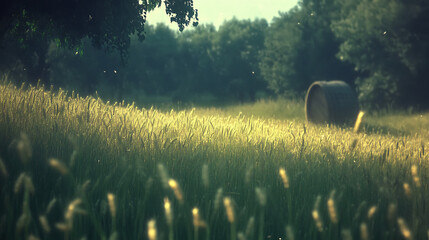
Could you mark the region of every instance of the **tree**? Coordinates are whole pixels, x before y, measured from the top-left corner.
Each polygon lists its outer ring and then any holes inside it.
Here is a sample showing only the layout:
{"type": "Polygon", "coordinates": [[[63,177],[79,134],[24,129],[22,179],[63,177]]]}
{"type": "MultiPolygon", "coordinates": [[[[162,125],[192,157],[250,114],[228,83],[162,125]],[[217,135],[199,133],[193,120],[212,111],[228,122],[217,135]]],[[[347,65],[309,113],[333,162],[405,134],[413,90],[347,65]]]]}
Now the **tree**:
{"type": "MultiPolygon", "coordinates": [[[[26,56],[36,55],[38,60],[35,65],[44,65],[46,51],[51,41],[55,40],[59,45],[71,48],[77,48],[81,43],[81,39],[86,37],[90,38],[94,46],[102,47],[108,50],[115,50],[119,52],[122,59],[126,58],[127,50],[130,45],[130,34],[136,34],[140,40],[144,40],[144,27],[146,20],[146,13],[164,3],[166,7],[166,12],[170,17],[172,21],[176,22],[181,30],[195,19],[194,25],[198,20],[197,12],[193,7],[193,0],[120,0],[96,0],[82,1],[52,0],[40,1],[19,0],[15,1],[2,1],[0,8],[0,42],[3,47],[9,42],[16,42],[24,51],[26,56]]],[[[42,74],[36,74],[37,79],[42,74]]]]}
{"type": "Polygon", "coordinates": [[[279,94],[289,96],[302,96],[311,83],[318,80],[332,80],[337,79],[352,83],[354,78],[354,73],[351,65],[336,58],[336,54],[340,43],[333,34],[330,28],[331,22],[340,16],[341,12],[335,0],[318,1],[316,0],[305,0],[299,2],[299,6],[292,9],[286,13],[281,13],[279,17],[274,19],[267,34],[265,42],[265,49],[261,55],[261,63],[260,63],[262,74],[268,84],[268,87],[279,94]]]}
{"type": "Polygon", "coordinates": [[[211,52],[212,48],[212,40],[217,33],[216,28],[211,24],[207,25],[201,25],[196,28],[189,31],[186,31],[178,36],[179,52],[182,65],[181,64],[180,73],[176,75],[180,78],[180,92],[182,96],[177,96],[178,100],[184,96],[188,96],[193,93],[208,94],[213,94],[217,86],[216,82],[219,77],[219,75],[214,66],[214,60],[211,52]]]}
{"type": "Polygon", "coordinates": [[[251,100],[255,99],[256,91],[265,88],[265,85],[260,74],[259,67],[259,55],[264,46],[265,32],[268,26],[265,19],[258,19],[253,21],[233,19],[222,24],[212,40],[212,49],[210,49],[214,62],[214,66],[219,74],[219,78],[217,84],[219,94],[225,94],[233,96],[240,101],[251,100]]]}
{"type": "Polygon", "coordinates": [[[336,36],[342,41],[338,55],[342,59],[353,64],[360,75],[357,82],[361,102],[372,107],[384,107],[389,105],[400,106],[419,105],[423,107],[428,107],[427,94],[429,90],[429,75],[427,70],[429,66],[429,2],[414,0],[409,1],[395,0],[363,0],[350,5],[349,13],[332,24],[332,29],[336,36]]]}

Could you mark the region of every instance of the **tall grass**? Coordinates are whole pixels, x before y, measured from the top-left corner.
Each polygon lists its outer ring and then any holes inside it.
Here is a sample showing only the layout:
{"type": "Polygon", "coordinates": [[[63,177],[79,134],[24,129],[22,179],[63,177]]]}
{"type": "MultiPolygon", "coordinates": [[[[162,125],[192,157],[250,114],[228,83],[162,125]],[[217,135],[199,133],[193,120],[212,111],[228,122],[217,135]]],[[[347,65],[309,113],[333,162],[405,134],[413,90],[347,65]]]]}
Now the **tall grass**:
{"type": "Polygon", "coordinates": [[[429,225],[428,160],[428,144],[425,137],[418,135],[400,136],[373,134],[334,127],[309,125],[300,120],[279,120],[254,117],[250,115],[205,114],[198,109],[183,111],[160,112],[155,109],[142,109],[123,103],[111,103],[90,97],[83,98],[73,93],[46,91],[41,86],[17,88],[11,84],[2,84],[0,88],[0,125],[1,183],[0,238],[5,239],[170,239],[352,239],[427,239],[429,225]]]}

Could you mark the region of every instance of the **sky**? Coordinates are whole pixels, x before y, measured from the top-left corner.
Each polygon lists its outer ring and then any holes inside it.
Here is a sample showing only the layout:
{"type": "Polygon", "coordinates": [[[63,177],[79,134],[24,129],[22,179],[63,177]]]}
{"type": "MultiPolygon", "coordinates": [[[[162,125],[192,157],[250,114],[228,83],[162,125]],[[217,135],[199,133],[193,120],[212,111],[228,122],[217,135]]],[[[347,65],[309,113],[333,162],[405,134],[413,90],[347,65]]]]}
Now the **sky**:
{"type": "MultiPolygon", "coordinates": [[[[273,17],[279,16],[279,11],[285,12],[297,5],[298,0],[194,0],[194,8],[198,9],[199,20],[199,24],[204,24],[213,23],[217,28],[226,20],[231,20],[234,16],[238,19],[249,19],[264,18],[270,23],[273,17]]],[[[177,24],[170,24],[169,18],[165,13],[165,8],[163,4],[162,7],[150,12],[147,17],[148,23],[152,24],[161,23],[165,23],[174,29],[178,29],[177,24]]]]}

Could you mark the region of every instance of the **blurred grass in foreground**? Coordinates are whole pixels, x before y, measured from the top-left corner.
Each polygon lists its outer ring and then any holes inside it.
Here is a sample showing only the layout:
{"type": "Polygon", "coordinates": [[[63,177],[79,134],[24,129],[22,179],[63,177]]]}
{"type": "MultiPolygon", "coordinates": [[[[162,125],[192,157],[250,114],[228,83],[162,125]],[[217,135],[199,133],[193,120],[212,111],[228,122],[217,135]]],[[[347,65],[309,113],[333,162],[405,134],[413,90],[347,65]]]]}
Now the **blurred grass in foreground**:
{"type": "MultiPolygon", "coordinates": [[[[253,106],[244,105],[223,110],[211,109],[161,112],[155,109],[142,109],[122,103],[111,104],[91,97],[82,98],[73,93],[47,91],[40,87],[17,88],[10,84],[2,84],[0,88],[0,170],[1,178],[0,239],[241,239],[427,239],[429,226],[429,194],[428,141],[424,136],[417,134],[395,136],[391,134],[379,134],[375,131],[355,133],[350,129],[305,124],[302,119],[282,120],[268,118],[280,109],[283,103],[262,101],[253,106]],[[232,114],[239,109],[242,114],[232,114]]],[[[297,116],[299,104],[291,103],[291,116],[297,116]]]]}

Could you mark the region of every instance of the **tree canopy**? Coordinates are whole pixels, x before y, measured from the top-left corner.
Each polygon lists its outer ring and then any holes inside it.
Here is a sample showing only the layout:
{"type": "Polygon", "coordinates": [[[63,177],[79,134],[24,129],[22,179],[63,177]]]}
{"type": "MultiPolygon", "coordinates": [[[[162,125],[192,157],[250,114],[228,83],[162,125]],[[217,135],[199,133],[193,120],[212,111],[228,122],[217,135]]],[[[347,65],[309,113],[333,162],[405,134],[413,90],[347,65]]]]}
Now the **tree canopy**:
{"type": "Polygon", "coordinates": [[[193,25],[198,25],[198,12],[193,7],[193,0],[89,0],[85,1],[53,0],[36,1],[28,0],[7,0],[0,3],[0,48],[9,59],[3,63],[0,59],[0,67],[8,69],[14,68],[20,64],[26,73],[24,78],[31,82],[41,80],[46,84],[49,73],[49,66],[46,61],[49,45],[54,41],[58,46],[78,50],[82,47],[82,39],[89,38],[94,46],[112,52],[118,52],[120,57],[123,61],[127,59],[131,35],[137,36],[139,40],[143,40],[145,35],[146,13],[164,4],[166,8],[166,13],[173,22],[177,22],[180,32],[193,21],[193,25]]]}
{"type": "Polygon", "coordinates": [[[12,36],[22,43],[29,41],[35,38],[43,39],[47,41],[56,40],[60,43],[66,46],[73,47],[79,44],[81,39],[85,37],[89,37],[95,46],[103,46],[109,49],[115,49],[122,53],[125,53],[130,43],[130,34],[136,34],[140,39],[144,39],[144,27],[146,20],[146,13],[161,5],[162,1],[165,5],[167,14],[169,15],[172,22],[177,22],[180,30],[183,30],[194,19],[196,24],[198,20],[197,11],[193,7],[193,0],[112,0],[92,0],[84,1],[54,0],[37,1],[25,0],[10,0],[1,2],[0,9],[0,38],[3,39],[7,36],[12,36]]]}
{"type": "Polygon", "coordinates": [[[285,95],[301,95],[312,82],[319,80],[332,80],[337,79],[345,81],[356,87],[359,94],[360,101],[363,105],[374,108],[390,106],[412,106],[429,107],[429,102],[426,97],[429,90],[429,75],[427,70],[429,66],[429,2],[417,0],[327,0],[323,1],[313,0],[301,0],[297,7],[273,20],[266,37],[265,46],[260,61],[261,72],[269,87],[277,93],[285,95]]]}

